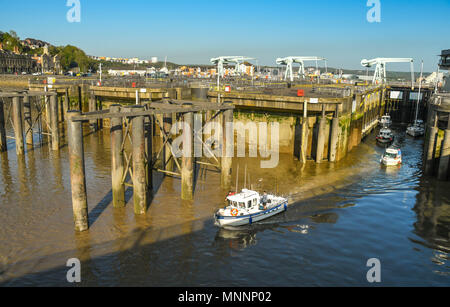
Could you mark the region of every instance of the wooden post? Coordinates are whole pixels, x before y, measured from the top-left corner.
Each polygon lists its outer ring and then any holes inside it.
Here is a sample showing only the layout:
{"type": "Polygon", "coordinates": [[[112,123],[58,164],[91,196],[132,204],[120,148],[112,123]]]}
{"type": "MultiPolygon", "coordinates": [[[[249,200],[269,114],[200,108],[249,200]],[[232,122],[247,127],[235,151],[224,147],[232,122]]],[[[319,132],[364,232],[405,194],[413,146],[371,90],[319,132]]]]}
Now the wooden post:
{"type": "Polygon", "coordinates": [[[66,87],[65,91],[63,105],[63,111],[65,115],[70,109],[70,102],[69,95],[69,91],[66,87]]]}
{"type": "MultiPolygon", "coordinates": [[[[124,174],[124,155],[122,150],[123,136],[123,125],[122,118],[111,118],[111,128],[110,132],[111,140],[111,150],[112,160],[111,164],[112,176],[112,184],[113,206],[116,208],[121,208],[125,207],[125,187],[122,181],[124,174]]],[[[111,113],[120,113],[121,108],[120,105],[113,105],[109,108],[111,113]]]]}
{"type": "MultiPolygon", "coordinates": [[[[184,113],[183,139],[183,149],[182,166],[181,175],[182,179],[181,186],[181,194],[182,199],[187,200],[193,200],[193,188],[194,182],[193,178],[194,168],[194,159],[193,155],[194,151],[193,140],[194,116],[192,112],[184,113]]],[[[192,105],[188,105],[185,107],[192,107],[192,105]]]]}
{"type": "Polygon", "coordinates": [[[6,135],[5,124],[4,109],[4,105],[3,100],[0,100],[0,152],[4,152],[7,151],[7,144],[6,135]]]}
{"type": "Polygon", "coordinates": [[[83,134],[82,121],[71,121],[72,116],[80,115],[81,111],[70,111],[67,113],[68,121],[68,145],[70,166],[72,197],[72,202],[74,218],[75,230],[79,232],[85,231],[89,229],[88,218],[88,208],[86,186],[84,155],[83,134]]]}
{"type": "Polygon", "coordinates": [[[59,141],[59,135],[58,114],[58,104],[57,97],[56,95],[52,95],[51,97],[50,95],[50,121],[52,145],[52,150],[57,151],[58,151],[60,146],[59,141]]]}
{"type": "Polygon", "coordinates": [[[24,112],[25,137],[26,143],[28,145],[34,146],[33,145],[33,134],[31,108],[30,97],[26,95],[23,100],[24,112]]]}
{"type": "Polygon", "coordinates": [[[82,93],[81,86],[79,86],[77,87],[78,93],[78,108],[81,113],[82,111],[82,93]]]}
{"type": "Polygon", "coordinates": [[[448,178],[448,172],[450,157],[450,119],[449,119],[447,128],[445,131],[444,138],[441,147],[440,162],[439,160],[438,178],[440,180],[447,180],[448,178]]]}
{"type": "MultiPolygon", "coordinates": [[[[222,125],[223,129],[222,136],[222,147],[221,170],[221,186],[223,189],[227,189],[231,187],[232,165],[232,160],[234,153],[234,139],[233,116],[233,110],[225,110],[222,114],[222,125]]],[[[224,103],[229,103],[228,101],[224,103]]]]}
{"type": "MultiPolygon", "coordinates": [[[[93,112],[97,111],[96,103],[96,99],[93,92],[91,90],[89,98],[89,112],[93,112]]],[[[90,124],[90,128],[95,131],[99,130],[98,129],[98,120],[96,119],[94,119],[89,121],[90,124]]]]}
{"type": "Polygon", "coordinates": [[[147,178],[147,188],[149,193],[151,193],[153,189],[153,167],[152,169],[153,161],[153,117],[151,116],[147,116],[144,121],[145,129],[145,140],[146,144],[145,145],[147,160],[146,168],[147,178]]]}
{"type": "Polygon", "coordinates": [[[428,126],[428,130],[426,142],[425,161],[425,169],[424,171],[425,175],[432,175],[434,171],[435,149],[437,133],[438,133],[437,122],[437,115],[434,111],[434,113],[431,117],[432,122],[431,122],[429,128],[428,126]]]}
{"type": "Polygon", "coordinates": [[[164,131],[168,136],[169,140],[164,147],[164,151],[163,156],[165,163],[165,170],[169,171],[173,171],[174,166],[174,162],[173,159],[175,159],[172,155],[170,146],[172,146],[168,143],[171,141],[171,134],[170,134],[172,127],[172,114],[171,113],[167,114],[163,114],[163,127],[164,131]]]}
{"type": "MultiPolygon", "coordinates": [[[[135,214],[140,215],[145,213],[147,205],[147,189],[146,178],[145,151],[144,122],[144,116],[139,116],[132,119],[132,132],[133,154],[132,158],[133,162],[133,186],[134,208],[135,214]]],[[[144,108],[141,106],[135,106],[131,111],[140,111],[144,108]]]]}
{"type": "Polygon", "coordinates": [[[13,97],[12,106],[12,115],[14,127],[15,140],[16,146],[16,151],[17,155],[23,155],[24,153],[24,146],[23,131],[22,110],[22,105],[21,98],[19,97],[13,97]]]}
{"type": "Polygon", "coordinates": [[[319,122],[318,133],[317,140],[316,161],[316,163],[322,163],[324,151],[325,141],[325,130],[326,124],[325,109],[325,105],[323,105],[322,115],[319,122]]]}
{"type": "Polygon", "coordinates": [[[64,97],[62,96],[58,96],[57,95],[59,104],[58,102],[59,117],[59,121],[62,123],[64,123],[65,119],[65,113],[66,111],[64,109],[64,97]]]}
{"type": "Polygon", "coordinates": [[[336,106],[336,110],[334,118],[332,119],[331,126],[330,148],[329,159],[330,162],[336,162],[337,149],[338,145],[339,131],[339,106],[336,106]]]}

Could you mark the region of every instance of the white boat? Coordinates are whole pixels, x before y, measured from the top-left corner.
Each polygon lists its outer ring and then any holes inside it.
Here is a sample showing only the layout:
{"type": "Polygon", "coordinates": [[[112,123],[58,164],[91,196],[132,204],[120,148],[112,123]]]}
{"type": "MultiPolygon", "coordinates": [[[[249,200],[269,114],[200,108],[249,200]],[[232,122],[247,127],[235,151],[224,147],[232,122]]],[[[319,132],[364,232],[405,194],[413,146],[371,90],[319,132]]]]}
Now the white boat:
{"type": "Polygon", "coordinates": [[[266,195],[262,197],[258,192],[252,191],[244,188],[241,192],[236,194],[230,193],[227,198],[228,205],[226,208],[218,210],[215,215],[215,225],[219,227],[235,227],[247,225],[250,225],[278,214],[287,210],[288,202],[287,198],[280,197],[273,195],[266,195]]]}
{"type": "Polygon", "coordinates": [[[402,153],[400,149],[394,148],[388,148],[383,155],[380,162],[384,165],[389,166],[394,166],[401,165],[402,163],[402,153]]]}
{"type": "Polygon", "coordinates": [[[380,131],[377,137],[376,136],[377,141],[384,144],[393,142],[394,140],[394,136],[392,131],[388,128],[384,127],[385,128],[380,129],[380,131]]]}
{"type": "Polygon", "coordinates": [[[406,133],[411,136],[414,137],[423,136],[425,133],[424,124],[423,126],[423,121],[419,120],[416,120],[413,125],[408,126],[406,133]]]}
{"type": "Polygon", "coordinates": [[[382,116],[380,120],[380,123],[382,127],[390,127],[392,124],[391,116],[389,114],[385,114],[387,115],[382,116]]]}

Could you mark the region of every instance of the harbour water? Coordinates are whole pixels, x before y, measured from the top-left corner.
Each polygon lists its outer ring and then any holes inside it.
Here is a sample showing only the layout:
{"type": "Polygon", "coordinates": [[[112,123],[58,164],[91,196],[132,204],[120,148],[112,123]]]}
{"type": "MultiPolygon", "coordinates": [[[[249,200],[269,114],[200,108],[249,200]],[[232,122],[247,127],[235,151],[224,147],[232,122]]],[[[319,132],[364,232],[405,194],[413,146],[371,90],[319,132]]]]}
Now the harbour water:
{"type": "Polygon", "coordinates": [[[292,202],[287,212],[240,231],[220,230],[213,225],[213,213],[222,206],[227,192],[220,189],[220,173],[198,169],[195,199],[192,203],[180,200],[180,180],[155,174],[154,182],[156,193],[146,215],[136,217],[133,212],[131,188],[126,193],[128,204],[125,209],[113,209],[111,201],[109,132],[105,130],[85,136],[85,145],[90,231],[76,234],[73,229],[69,168],[66,146],[57,154],[44,145],[27,152],[23,158],[17,158],[11,142],[7,153],[1,154],[0,177],[0,286],[74,286],[66,281],[67,259],[76,258],[81,260],[81,286],[344,286],[369,286],[366,277],[368,259],[377,258],[381,261],[381,286],[450,286],[450,183],[423,177],[422,169],[423,140],[410,138],[404,133],[405,127],[396,127],[396,133],[405,158],[401,167],[385,168],[380,166],[379,159],[384,149],[375,145],[375,134],[370,135],[343,160],[335,164],[324,163],[318,166],[311,162],[303,166],[288,155],[282,155],[278,169],[260,170],[258,159],[235,159],[233,169],[240,167],[239,187],[244,186],[244,166],[250,175],[249,185],[288,196],[292,202]]]}

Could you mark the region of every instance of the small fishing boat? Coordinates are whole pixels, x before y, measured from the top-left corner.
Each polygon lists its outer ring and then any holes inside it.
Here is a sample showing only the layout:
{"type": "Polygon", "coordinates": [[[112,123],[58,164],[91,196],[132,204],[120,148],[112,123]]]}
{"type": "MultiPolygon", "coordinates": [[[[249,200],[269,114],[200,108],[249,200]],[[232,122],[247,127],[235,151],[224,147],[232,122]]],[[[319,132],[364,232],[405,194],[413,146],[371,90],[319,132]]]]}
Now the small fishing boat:
{"type": "Polygon", "coordinates": [[[376,138],[378,142],[385,144],[390,143],[394,141],[394,136],[392,131],[388,128],[385,127],[381,129],[377,137],[376,138]]]}
{"type": "Polygon", "coordinates": [[[413,137],[417,137],[422,136],[425,134],[425,130],[423,125],[423,121],[419,120],[416,120],[413,125],[408,126],[406,133],[411,136],[413,137]]]}
{"type": "Polygon", "coordinates": [[[385,114],[387,115],[382,116],[380,120],[380,125],[383,127],[390,127],[392,124],[391,116],[389,114],[385,114]]]}
{"type": "Polygon", "coordinates": [[[287,210],[288,202],[286,198],[265,194],[261,196],[258,192],[246,189],[244,189],[239,193],[230,193],[227,197],[228,206],[223,209],[218,210],[215,215],[215,225],[222,228],[249,225],[268,218],[287,210]]]}
{"type": "Polygon", "coordinates": [[[383,155],[380,162],[384,165],[389,166],[394,166],[401,165],[402,163],[402,153],[400,149],[396,148],[388,148],[383,155]]]}

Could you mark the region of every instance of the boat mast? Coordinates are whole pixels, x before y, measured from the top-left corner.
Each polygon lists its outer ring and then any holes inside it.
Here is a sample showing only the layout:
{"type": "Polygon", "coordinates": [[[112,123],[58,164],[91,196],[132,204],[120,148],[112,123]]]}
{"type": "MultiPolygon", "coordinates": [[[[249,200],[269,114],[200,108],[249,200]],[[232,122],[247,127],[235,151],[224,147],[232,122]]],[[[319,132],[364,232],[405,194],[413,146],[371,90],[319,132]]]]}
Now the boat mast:
{"type": "Polygon", "coordinates": [[[421,89],[423,73],[423,67],[424,63],[422,59],[421,66],[421,72],[419,82],[419,89],[417,101],[416,112],[415,120],[414,124],[416,124],[418,119],[419,106],[420,100],[421,89]]]}

